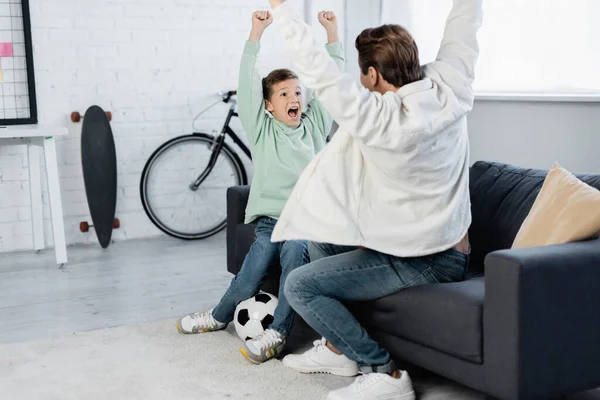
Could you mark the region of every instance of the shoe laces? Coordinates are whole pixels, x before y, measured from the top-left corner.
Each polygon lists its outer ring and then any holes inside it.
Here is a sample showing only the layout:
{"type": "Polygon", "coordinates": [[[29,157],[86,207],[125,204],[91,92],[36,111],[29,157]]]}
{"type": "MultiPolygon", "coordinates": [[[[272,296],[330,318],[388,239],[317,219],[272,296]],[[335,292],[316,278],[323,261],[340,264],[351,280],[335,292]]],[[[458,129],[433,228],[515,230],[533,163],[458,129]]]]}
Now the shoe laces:
{"type": "Polygon", "coordinates": [[[208,312],[203,312],[191,314],[191,318],[193,319],[195,326],[213,328],[217,327],[219,323],[214,318],[212,315],[212,310],[208,312]]]}
{"type": "Polygon", "coordinates": [[[361,391],[367,387],[372,385],[375,382],[381,379],[382,375],[383,374],[377,373],[371,373],[357,377],[353,385],[355,386],[356,390],[361,391]]]}
{"type": "Polygon", "coordinates": [[[280,333],[272,329],[267,329],[259,335],[255,339],[251,340],[262,350],[265,350],[271,348],[283,340],[280,333]]]}
{"type": "Polygon", "coordinates": [[[312,348],[305,352],[305,355],[310,355],[318,353],[322,351],[326,346],[326,342],[327,342],[325,338],[320,339],[316,340],[313,343],[313,348],[312,348]]]}

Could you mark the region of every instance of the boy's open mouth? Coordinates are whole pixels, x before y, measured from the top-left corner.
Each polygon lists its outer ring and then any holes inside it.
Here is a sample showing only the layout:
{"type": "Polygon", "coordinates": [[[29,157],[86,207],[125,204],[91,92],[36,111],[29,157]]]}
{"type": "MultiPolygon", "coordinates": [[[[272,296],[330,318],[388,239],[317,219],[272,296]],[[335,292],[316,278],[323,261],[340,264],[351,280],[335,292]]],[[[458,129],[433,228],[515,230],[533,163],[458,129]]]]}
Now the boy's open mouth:
{"type": "Polygon", "coordinates": [[[288,110],[288,114],[290,117],[295,119],[298,116],[299,112],[299,107],[297,106],[293,106],[288,110]]]}

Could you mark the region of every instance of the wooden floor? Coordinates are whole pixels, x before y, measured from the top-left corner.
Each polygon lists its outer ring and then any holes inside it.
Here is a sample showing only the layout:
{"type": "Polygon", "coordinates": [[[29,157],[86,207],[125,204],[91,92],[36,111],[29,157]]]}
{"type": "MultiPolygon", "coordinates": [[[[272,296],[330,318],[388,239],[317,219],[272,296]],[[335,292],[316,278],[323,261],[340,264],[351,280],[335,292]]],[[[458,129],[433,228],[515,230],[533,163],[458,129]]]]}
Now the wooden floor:
{"type": "Polygon", "coordinates": [[[32,252],[0,254],[0,343],[29,340],[67,333],[162,319],[209,308],[215,305],[228,286],[231,275],[226,271],[225,238],[224,233],[214,237],[199,241],[189,242],[162,237],[155,239],[112,243],[106,251],[98,245],[72,247],[68,249],[69,263],[60,268],[55,264],[53,250],[48,250],[38,254],[32,252]]]}

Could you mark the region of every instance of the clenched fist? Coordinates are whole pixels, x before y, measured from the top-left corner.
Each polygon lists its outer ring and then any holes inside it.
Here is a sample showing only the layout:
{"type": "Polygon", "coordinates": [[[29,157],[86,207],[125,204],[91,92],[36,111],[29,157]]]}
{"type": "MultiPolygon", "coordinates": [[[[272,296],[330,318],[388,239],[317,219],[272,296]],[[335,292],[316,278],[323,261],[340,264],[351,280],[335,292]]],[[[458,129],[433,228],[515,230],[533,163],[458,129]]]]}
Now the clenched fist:
{"type": "Polygon", "coordinates": [[[322,11],[318,13],[318,19],[320,23],[325,29],[327,33],[329,43],[334,43],[339,41],[338,31],[337,18],[334,12],[328,11],[322,11]]]}
{"type": "Polygon", "coordinates": [[[321,24],[326,30],[333,29],[337,29],[337,18],[334,12],[328,11],[322,11],[318,13],[318,19],[321,24]]]}
{"type": "Polygon", "coordinates": [[[263,31],[274,21],[269,11],[257,11],[253,13],[252,20],[252,25],[253,29],[259,29],[263,31]]]}
{"type": "Polygon", "coordinates": [[[256,43],[260,43],[262,35],[267,27],[274,21],[269,11],[255,11],[252,16],[252,29],[250,34],[249,41],[256,43]]]}

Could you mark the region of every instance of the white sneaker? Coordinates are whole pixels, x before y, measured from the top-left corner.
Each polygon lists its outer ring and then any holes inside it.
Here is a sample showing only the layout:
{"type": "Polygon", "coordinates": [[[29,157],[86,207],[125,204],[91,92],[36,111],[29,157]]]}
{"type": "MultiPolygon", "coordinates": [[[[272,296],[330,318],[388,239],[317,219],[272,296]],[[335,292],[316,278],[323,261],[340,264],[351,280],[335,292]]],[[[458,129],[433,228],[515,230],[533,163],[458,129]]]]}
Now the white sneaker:
{"type": "Polygon", "coordinates": [[[212,316],[212,309],[207,312],[195,313],[189,314],[179,319],[176,323],[177,331],[183,334],[192,334],[210,332],[221,330],[226,328],[227,324],[219,322],[212,316]]]}
{"type": "Polygon", "coordinates": [[[371,373],[358,377],[352,385],[329,393],[327,400],[414,400],[415,396],[410,377],[406,371],[402,371],[402,376],[398,379],[394,378],[387,374],[377,373],[371,373]]]}
{"type": "Polygon", "coordinates": [[[313,343],[314,347],[300,355],[287,355],[283,360],[284,365],[297,371],[303,373],[325,373],[348,377],[357,375],[359,371],[358,364],[345,356],[336,354],[326,346],[326,338],[317,340],[313,343]]]}
{"type": "Polygon", "coordinates": [[[286,337],[272,329],[267,329],[254,339],[246,340],[244,348],[240,348],[240,351],[248,361],[254,364],[259,364],[271,358],[276,357],[281,353],[286,343],[286,337]]]}

